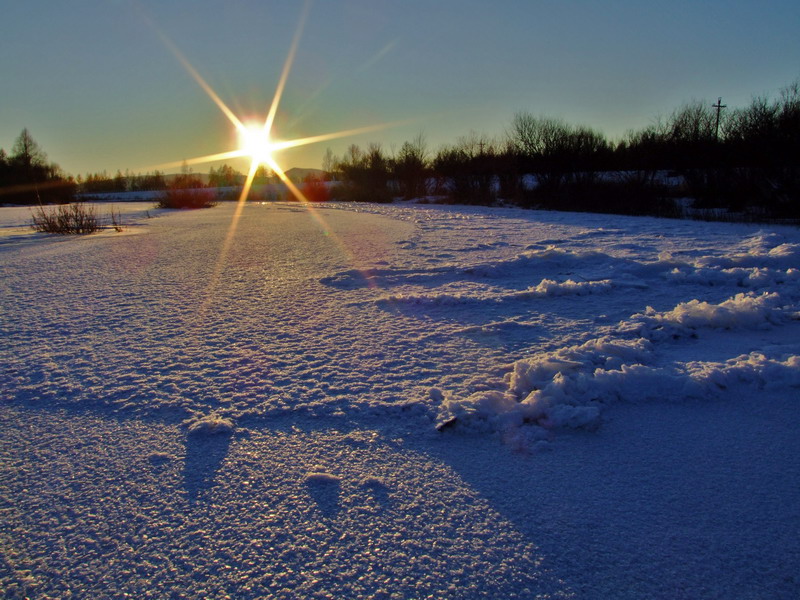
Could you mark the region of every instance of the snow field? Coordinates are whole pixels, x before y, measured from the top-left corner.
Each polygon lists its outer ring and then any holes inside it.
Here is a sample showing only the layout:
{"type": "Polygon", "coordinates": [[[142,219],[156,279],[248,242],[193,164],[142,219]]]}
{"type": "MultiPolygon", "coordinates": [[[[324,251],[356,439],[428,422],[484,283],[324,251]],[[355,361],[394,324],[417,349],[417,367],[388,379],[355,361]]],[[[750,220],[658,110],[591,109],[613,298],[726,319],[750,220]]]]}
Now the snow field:
{"type": "Polygon", "coordinates": [[[0,587],[9,598],[225,598],[794,598],[800,591],[800,441],[795,430],[800,379],[800,236],[796,229],[466,207],[272,204],[246,206],[234,230],[232,204],[190,213],[159,211],[135,204],[119,205],[130,220],[124,234],[59,239],[21,231],[25,209],[0,208],[1,236],[0,467],[0,587]]]}
{"type": "Polygon", "coordinates": [[[182,437],[178,428],[136,419],[115,422],[90,414],[10,408],[3,411],[2,427],[8,431],[2,449],[4,497],[24,500],[4,503],[3,566],[0,570],[5,597],[68,598],[295,598],[488,597],[528,598],[531,590],[548,589],[551,598],[567,597],[564,586],[547,573],[535,548],[445,464],[374,431],[296,430],[290,426],[244,434],[182,437]]]}
{"type": "MultiPolygon", "coordinates": [[[[504,385],[499,389],[484,389],[457,399],[436,388],[433,396],[442,398],[436,425],[439,430],[453,425],[501,432],[529,423],[531,428],[515,435],[524,446],[526,439],[538,449],[544,449],[551,429],[599,426],[603,408],[616,400],[632,401],[701,398],[721,393],[733,384],[761,389],[768,386],[790,389],[798,387],[798,344],[769,349],[773,357],[756,350],[745,355],[732,355],[723,362],[688,361],[669,364],[662,360],[656,345],[665,341],[696,340],[703,329],[746,330],[797,326],[800,295],[800,246],[774,233],[755,232],[728,255],[673,256],[671,252],[661,252],[655,260],[616,256],[596,250],[561,250],[551,244],[535,243],[517,256],[462,268],[439,266],[414,272],[382,270],[372,277],[380,287],[423,282],[444,287],[472,285],[465,293],[392,294],[377,299],[379,306],[445,307],[455,311],[480,306],[624,291],[646,297],[653,289],[672,284],[713,288],[716,297],[728,290],[734,295],[718,303],[693,298],[679,303],[671,310],[657,311],[649,306],[608,330],[606,336],[548,351],[517,361],[503,377],[504,385]],[[546,272],[564,272],[563,282],[546,278],[517,292],[516,288],[546,272]],[[500,285],[482,285],[482,280],[500,285]]],[[[353,272],[346,272],[334,281],[339,284],[353,272]]],[[[575,340],[587,338],[583,331],[575,340]]]]}

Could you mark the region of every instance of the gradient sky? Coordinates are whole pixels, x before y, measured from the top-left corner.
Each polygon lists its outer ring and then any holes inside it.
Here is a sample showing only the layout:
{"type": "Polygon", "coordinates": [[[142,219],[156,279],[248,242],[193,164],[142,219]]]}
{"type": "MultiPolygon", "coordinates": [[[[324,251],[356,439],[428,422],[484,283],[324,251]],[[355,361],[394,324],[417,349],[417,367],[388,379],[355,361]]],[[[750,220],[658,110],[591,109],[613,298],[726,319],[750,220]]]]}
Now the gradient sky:
{"type": "MultiPolygon", "coordinates": [[[[756,95],[773,95],[800,76],[800,1],[689,1],[345,0],[317,0],[312,4],[278,114],[274,137],[287,139],[382,123],[413,119],[402,126],[283,152],[277,159],[283,167],[319,167],[327,146],[340,155],[349,144],[378,141],[389,151],[423,132],[432,151],[472,131],[501,136],[515,113],[523,110],[597,128],[614,139],[693,99],[743,107],[756,95]]],[[[209,0],[32,0],[3,3],[0,12],[0,146],[8,151],[25,126],[51,158],[69,173],[143,171],[160,164],[237,148],[232,125],[165,45],[160,34],[172,42],[238,116],[264,119],[305,3],[297,0],[209,0]]],[[[247,165],[242,159],[227,162],[243,171],[247,165]]]]}

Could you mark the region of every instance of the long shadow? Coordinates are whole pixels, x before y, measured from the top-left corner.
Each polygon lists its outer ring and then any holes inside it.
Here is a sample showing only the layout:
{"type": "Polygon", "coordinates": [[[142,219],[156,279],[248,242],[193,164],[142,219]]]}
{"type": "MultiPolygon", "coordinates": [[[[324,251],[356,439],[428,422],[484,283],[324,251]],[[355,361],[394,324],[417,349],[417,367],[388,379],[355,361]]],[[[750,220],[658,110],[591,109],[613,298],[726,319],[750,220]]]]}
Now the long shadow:
{"type": "Polygon", "coordinates": [[[324,516],[329,519],[336,517],[341,507],[340,505],[341,485],[339,479],[324,473],[312,473],[306,479],[306,485],[311,496],[324,516]]]}
{"type": "Polygon", "coordinates": [[[186,438],[186,451],[183,474],[183,484],[189,503],[194,504],[204,499],[214,484],[215,477],[228,453],[232,435],[227,433],[189,433],[186,438]]]}
{"type": "MultiPolygon", "coordinates": [[[[766,585],[771,590],[763,596],[783,597],[781,590],[797,589],[793,575],[775,576],[776,572],[789,573],[781,559],[785,551],[777,541],[773,547],[759,531],[767,526],[780,533],[780,525],[760,520],[757,515],[767,514],[785,498],[797,497],[791,470],[771,455],[758,456],[729,449],[732,440],[753,442],[773,437],[777,415],[793,408],[792,399],[755,411],[745,394],[699,407],[692,403],[620,406],[598,432],[564,433],[564,443],[555,444],[552,452],[532,453],[518,452],[494,439],[457,431],[444,432],[441,444],[408,444],[416,450],[449,465],[525,537],[536,544],[568,585],[575,585],[576,598],[697,598],[697,589],[735,589],[737,578],[751,590],[766,585]],[[713,561],[731,561],[736,551],[716,551],[725,548],[751,547],[748,563],[708,578],[713,561]],[[773,484],[782,490],[755,495],[752,504],[758,511],[741,520],[744,503],[736,490],[762,490],[773,484]],[[748,420],[727,418],[739,408],[750,413],[748,420]]],[[[714,597],[734,597],[724,590],[714,597]]]]}

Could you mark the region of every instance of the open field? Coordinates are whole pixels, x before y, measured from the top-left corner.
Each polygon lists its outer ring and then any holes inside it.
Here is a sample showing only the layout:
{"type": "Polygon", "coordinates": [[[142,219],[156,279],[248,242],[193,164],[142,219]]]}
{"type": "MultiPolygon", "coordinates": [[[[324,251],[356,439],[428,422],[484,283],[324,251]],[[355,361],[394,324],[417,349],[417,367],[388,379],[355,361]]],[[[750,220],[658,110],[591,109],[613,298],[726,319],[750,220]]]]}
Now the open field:
{"type": "Polygon", "coordinates": [[[753,598],[796,598],[800,592],[800,247],[798,228],[466,207],[277,203],[234,205],[190,212],[158,211],[146,203],[120,204],[125,231],[59,238],[30,232],[28,208],[0,208],[0,588],[6,598],[753,598]]]}

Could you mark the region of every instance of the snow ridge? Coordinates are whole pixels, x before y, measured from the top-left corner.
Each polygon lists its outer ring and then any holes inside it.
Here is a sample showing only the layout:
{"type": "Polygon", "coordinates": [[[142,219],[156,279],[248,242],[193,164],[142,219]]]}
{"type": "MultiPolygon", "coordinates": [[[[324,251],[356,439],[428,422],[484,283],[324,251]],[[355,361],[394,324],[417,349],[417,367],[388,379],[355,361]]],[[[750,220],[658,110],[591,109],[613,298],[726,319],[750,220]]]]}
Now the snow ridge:
{"type": "Polygon", "coordinates": [[[544,279],[535,286],[519,291],[500,293],[484,292],[479,294],[457,293],[453,294],[437,293],[424,295],[406,294],[389,295],[375,300],[379,304],[443,305],[456,305],[483,302],[499,303],[560,296],[580,296],[608,292],[613,288],[611,280],[577,282],[570,279],[563,282],[548,279],[544,279]]]}
{"type": "Polygon", "coordinates": [[[439,429],[457,423],[471,429],[497,431],[516,443],[541,449],[555,429],[595,428],[599,425],[604,407],[616,401],[638,402],[651,399],[668,400],[709,397],[736,385],[762,389],[766,387],[800,387],[800,357],[797,346],[778,358],[770,358],[760,351],[738,356],[722,363],[695,361],[658,367],[657,343],[697,337],[700,329],[765,329],[796,318],[792,307],[783,306],[779,293],[739,293],[718,304],[693,300],[680,304],[670,311],[659,312],[650,307],[642,314],[636,314],[616,328],[614,336],[605,336],[515,362],[504,378],[505,389],[480,391],[462,399],[444,398],[436,424],[439,429]]]}

